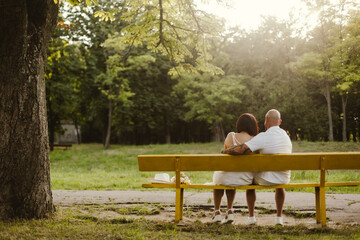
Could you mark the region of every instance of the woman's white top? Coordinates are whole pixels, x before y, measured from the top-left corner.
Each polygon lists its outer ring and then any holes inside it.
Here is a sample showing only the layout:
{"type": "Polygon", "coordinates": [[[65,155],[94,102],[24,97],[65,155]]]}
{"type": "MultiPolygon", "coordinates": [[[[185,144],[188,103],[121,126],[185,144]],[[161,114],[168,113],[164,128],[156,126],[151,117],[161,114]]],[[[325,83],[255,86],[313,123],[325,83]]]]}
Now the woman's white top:
{"type": "MultiPolygon", "coordinates": [[[[235,186],[248,185],[252,184],[254,176],[254,172],[231,172],[219,171],[215,171],[213,177],[213,183],[216,185],[235,186]]],[[[236,134],[234,132],[230,132],[229,135],[232,137],[234,147],[235,146],[241,144],[243,144],[236,138],[236,134]]],[[[245,133],[241,133],[248,135],[246,138],[250,138],[252,137],[245,133]]]]}

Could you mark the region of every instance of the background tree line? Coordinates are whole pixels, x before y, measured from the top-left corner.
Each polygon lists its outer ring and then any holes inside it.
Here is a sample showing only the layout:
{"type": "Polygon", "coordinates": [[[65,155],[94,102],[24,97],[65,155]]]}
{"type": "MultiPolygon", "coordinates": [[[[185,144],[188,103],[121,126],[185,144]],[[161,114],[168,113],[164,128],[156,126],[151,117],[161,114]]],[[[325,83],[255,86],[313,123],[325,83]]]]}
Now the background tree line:
{"type": "MultiPolygon", "coordinates": [[[[224,23],[214,16],[197,15],[198,22],[186,22],[190,25],[197,24],[205,32],[218,32],[217,38],[210,36],[204,52],[195,43],[199,41],[186,36],[188,49],[183,49],[180,70],[176,53],[167,52],[166,43],[176,44],[177,39],[167,38],[165,28],[159,42],[133,39],[126,35],[128,39],[124,40],[124,31],[148,31],[145,26],[126,21],[126,15],[139,13],[134,13],[124,6],[125,2],[100,1],[103,10],[118,9],[112,22],[104,21],[93,15],[100,8],[94,5],[69,8],[63,5],[58,25],[48,49],[48,59],[46,70],[47,102],[50,143],[56,131],[61,132],[60,120],[72,120],[81,131],[81,142],[103,142],[107,148],[110,143],[135,144],[222,141],[226,133],[234,130],[237,117],[244,112],[254,113],[261,127],[266,111],[271,108],[277,108],[282,114],[283,122],[282,127],[287,130],[292,140],[329,141],[359,141],[360,89],[360,12],[356,2],[342,0],[337,2],[323,1],[308,1],[308,8],[319,17],[316,25],[306,29],[299,28],[297,17],[283,22],[271,16],[264,17],[262,25],[250,32],[240,28],[227,29],[224,23]],[[189,56],[195,56],[213,65],[196,62],[189,56]],[[155,45],[163,50],[154,51],[150,44],[155,45]],[[161,51],[166,52],[173,57],[164,57],[161,51]],[[213,66],[221,68],[223,74],[213,74],[221,71],[213,66]],[[190,68],[198,65],[198,69],[190,68]]],[[[176,32],[179,40],[186,31],[176,32]]],[[[151,14],[153,9],[149,8],[143,14],[151,14]]],[[[187,28],[186,24],[180,28],[187,28]]]]}

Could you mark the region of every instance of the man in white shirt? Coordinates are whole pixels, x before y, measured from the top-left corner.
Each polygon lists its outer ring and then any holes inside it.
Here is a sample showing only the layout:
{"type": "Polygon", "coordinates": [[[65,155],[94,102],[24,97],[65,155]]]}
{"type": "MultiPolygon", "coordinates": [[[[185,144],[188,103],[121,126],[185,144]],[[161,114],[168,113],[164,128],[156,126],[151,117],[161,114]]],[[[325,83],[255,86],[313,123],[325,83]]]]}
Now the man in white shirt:
{"type": "MultiPolygon", "coordinates": [[[[265,125],[266,131],[259,134],[246,143],[229,148],[222,151],[223,154],[239,155],[257,151],[259,150],[261,154],[292,153],[292,144],[290,138],[284,130],[280,128],[281,120],[280,112],[275,109],[270,109],[265,116],[265,125]]],[[[290,171],[268,171],[264,172],[254,172],[254,183],[260,185],[268,185],[287,184],[290,180],[290,171]]],[[[283,225],[282,210],[285,198],[285,190],[280,188],[275,190],[275,198],[277,210],[277,215],[275,220],[275,224],[283,225]]],[[[249,216],[247,224],[256,224],[256,219],[254,215],[256,196],[255,188],[251,190],[247,190],[246,195],[249,212],[249,216]]]]}

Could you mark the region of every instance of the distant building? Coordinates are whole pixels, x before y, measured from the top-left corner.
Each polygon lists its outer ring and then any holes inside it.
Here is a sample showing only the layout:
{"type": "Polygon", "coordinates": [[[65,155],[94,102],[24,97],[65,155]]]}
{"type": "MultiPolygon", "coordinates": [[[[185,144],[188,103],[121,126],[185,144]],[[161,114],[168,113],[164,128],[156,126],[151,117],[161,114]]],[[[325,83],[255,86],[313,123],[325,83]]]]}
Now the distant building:
{"type": "Polygon", "coordinates": [[[75,125],[70,121],[61,121],[61,125],[64,131],[64,133],[62,134],[56,133],[54,139],[54,143],[57,144],[69,144],[78,143],[78,131],[80,135],[80,130],[79,128],[77,132],[75,125]]]}

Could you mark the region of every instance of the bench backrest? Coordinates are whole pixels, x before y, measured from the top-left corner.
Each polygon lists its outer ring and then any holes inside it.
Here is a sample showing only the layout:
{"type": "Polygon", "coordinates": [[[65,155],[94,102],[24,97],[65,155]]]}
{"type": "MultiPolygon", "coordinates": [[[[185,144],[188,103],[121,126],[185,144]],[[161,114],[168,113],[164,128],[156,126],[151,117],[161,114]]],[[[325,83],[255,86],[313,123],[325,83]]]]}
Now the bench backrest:
{"type": "Polygon", "coordinates": [[[178,170],[183,171],[270,171],[293,170],[316,170],[327,169],[332,170],[339,169],[360,169],[360,152],[339,152],[335,153],[303,153],[281,154],[267,155],[257,154],[234,156],[222,154],[192,154],[170,155],[139,155],[138,159],[139,171],[174,171],[178,170]]]}

